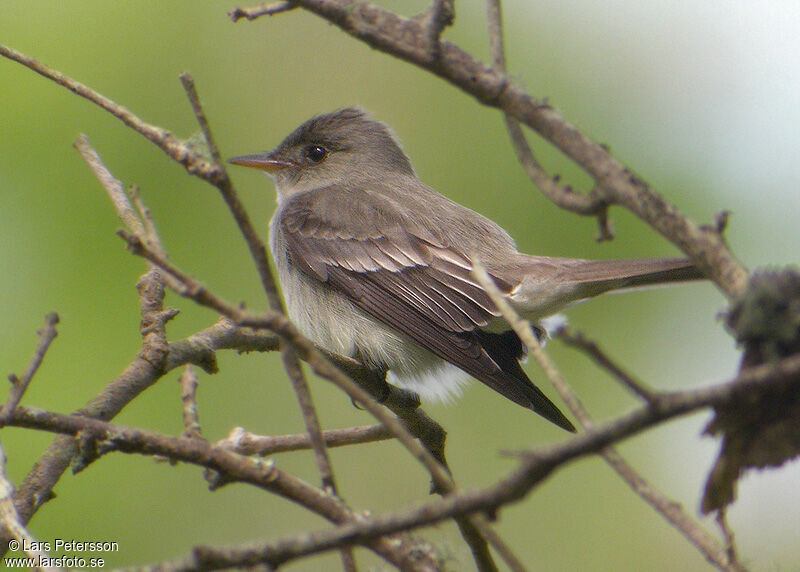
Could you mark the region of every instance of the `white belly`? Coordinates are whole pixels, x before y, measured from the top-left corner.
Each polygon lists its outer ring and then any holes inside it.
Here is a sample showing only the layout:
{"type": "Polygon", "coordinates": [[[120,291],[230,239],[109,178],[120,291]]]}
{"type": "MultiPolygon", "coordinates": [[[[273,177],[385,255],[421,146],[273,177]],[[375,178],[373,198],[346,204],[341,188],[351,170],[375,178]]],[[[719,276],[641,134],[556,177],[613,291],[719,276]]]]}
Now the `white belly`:
{"type": "Polygon", "coordinates": [[[423,399],[441,401],[457,397],[469,377],[466,373],[419,346],[407,336],[392,329],[373,318],[352,303],[347,297],[290,266],[284,252],[276,252],[273,244],[273,251],[290,318],[304,335],[320,347],[333,353],[361,360],[368,366],[390,370],[388,380],[393,384],[417,392],[423,399]]]}

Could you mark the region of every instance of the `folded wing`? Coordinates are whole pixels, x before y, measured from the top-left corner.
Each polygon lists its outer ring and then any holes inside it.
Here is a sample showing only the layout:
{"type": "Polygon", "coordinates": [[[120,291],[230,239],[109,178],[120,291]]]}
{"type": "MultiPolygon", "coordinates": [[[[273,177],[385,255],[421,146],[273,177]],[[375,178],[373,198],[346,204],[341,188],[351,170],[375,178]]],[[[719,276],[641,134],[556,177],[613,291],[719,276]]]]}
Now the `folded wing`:
{"type": "MultiPolygon", "coordinates": [[[[574,430],[573,426],[551,401],[530,382],[518,362],[524,351],[518,337],[509,331],[498,335],[480,330],[499,314],[489,297],[471,275],[471,264],[466,254],[444,241],[434,229],[424,228],[404,217],[396,205],[382,202],[380,197],[352,189],[326,188],[298,195],[283,205],[277,222],[287,247],[290,262],[311,277],[326,283],[344,294],[369,315],[407,336],[435,355],[455,365],[509,399],[536,412],[565,429],[574,430]],[[349,201],[350,209],[333,208],[337,201],[349,201]]],[[[500,290],[509,293],[513,285],[493,276],[500,290]]]]}

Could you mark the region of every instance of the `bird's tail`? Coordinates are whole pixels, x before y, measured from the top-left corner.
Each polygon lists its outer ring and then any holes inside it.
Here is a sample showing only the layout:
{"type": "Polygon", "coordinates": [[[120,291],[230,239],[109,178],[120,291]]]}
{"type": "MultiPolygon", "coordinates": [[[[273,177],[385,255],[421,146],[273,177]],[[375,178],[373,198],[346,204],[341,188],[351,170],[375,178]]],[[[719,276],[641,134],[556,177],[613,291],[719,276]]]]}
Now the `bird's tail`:
{"type": "Polygon", "coordinates": [[[597,289],[597,294],[610,290],[636,288],[701,279],[703,275],[690,260],[683,258],[657,258],[655,259],[641,259],[602,261],[582,261],[571,270],[571,279],[578,283],[587,285],[590,290],[597,289]]]}
{"type": "Polygon", "coordinates": [[[536,320],[553,314],[574,303],[610,291],[632,289],[677,282],[695,280],[705,278],[689,259],[676,258],[637,259],[601,261],[530,256],[526,255],[523,261],[515,270],[521,274],[519,284],[509,295],[516,309],[527,317],[536,320]]]}

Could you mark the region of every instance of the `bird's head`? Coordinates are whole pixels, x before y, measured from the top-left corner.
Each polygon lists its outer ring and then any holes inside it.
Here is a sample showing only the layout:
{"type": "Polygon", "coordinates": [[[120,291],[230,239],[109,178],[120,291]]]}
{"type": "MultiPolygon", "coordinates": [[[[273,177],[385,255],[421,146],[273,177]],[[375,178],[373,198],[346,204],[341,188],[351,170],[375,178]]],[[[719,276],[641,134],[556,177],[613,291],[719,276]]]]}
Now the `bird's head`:
{"type": "Polygon", "coordinates": [[[356,108],[347,108],[331,113],[317,116],[305,122],[288,136],[273,150],[265,153],[236,157],[228,160],[234,164],[263,170],[273,177],[280,195],[287,196],[306,190],[320,188],[345,182],[350,183],[372,178],[381,178],[391,173],[414,174],[409,160],[391,131],[385,124],[369,118],[363,110],[356,108]]]}

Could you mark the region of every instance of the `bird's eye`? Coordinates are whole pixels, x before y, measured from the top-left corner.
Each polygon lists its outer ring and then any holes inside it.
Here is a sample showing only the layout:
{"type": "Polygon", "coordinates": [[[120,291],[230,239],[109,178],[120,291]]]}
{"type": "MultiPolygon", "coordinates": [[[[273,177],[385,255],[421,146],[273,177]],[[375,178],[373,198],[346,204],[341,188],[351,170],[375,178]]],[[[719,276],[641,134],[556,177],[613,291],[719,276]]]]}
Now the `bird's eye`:
{"type": "Polygon", "coordinates": [[[328,153],[328,151],[323,147],[315,145],[312,145],[305,148],[303,152],[305,157],[314,163],[318,163],[325,159],[328,153]]]}

